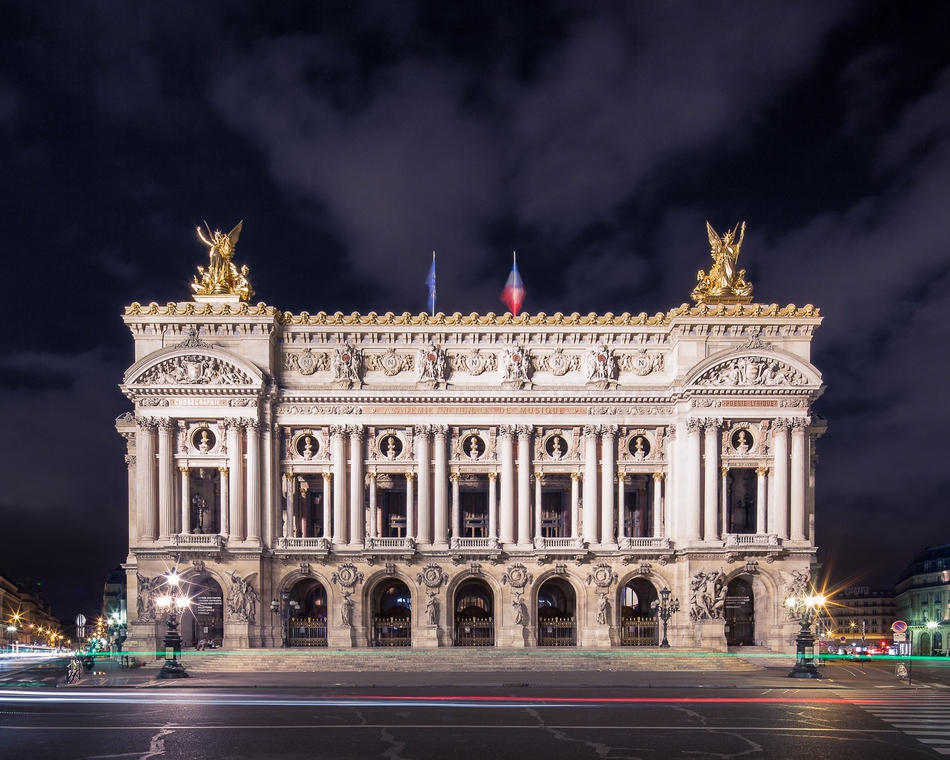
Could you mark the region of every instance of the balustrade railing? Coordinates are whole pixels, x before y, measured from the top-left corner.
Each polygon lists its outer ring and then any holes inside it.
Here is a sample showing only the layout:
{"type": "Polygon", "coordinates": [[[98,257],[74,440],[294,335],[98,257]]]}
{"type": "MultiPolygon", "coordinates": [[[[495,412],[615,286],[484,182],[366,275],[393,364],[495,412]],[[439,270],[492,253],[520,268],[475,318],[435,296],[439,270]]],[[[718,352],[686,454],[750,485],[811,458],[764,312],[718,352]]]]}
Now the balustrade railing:
{"type": "Polygon", "coordinates": [[[322,618],[292,618],[288,621],[289,631],[289,647],[324,647],[328,646],[327,635],[327,621],[322,618]]]}
{"type": "Polygon", "coordinates": [[[621,645],[626,646],[657,646],[659,642],[659,625],[656,618],[629,617],[621,619],[621,629],[620,633],[621,645]]]}
{"type": "Polygon", "coordinates": [[[453,537],[451,543],[452,549],[494,549],[501,548],[498,539],[494,537],[453,537]]]}
{"type": "Polygon", "coordinates": [[[415,540],[410,537],[368,537],[366,540],[366,548],[371,549],[387,549],[406,550],[415,551],[415,540]]]}
{"type": "Polygon", "coordinates": [[[620,539],[620,549],[670,549],[670,538],[665,537],[624,537],[620,539]]]}
{"type": "Polygon", "coordinates": [[[538,549],[581,549],[585,548],[585,543],[583,539],[578,537],[535,537],[535,547],[538,549]]]}
{"type": "Polygon", "coordinates": [[[320,537],[278,537],[277,549],[298,549],[324,551],[329,551],[329,542],[326,538],[320,537]]]}
{"type": "Polygon", "coordinates": [[[179,546],[193,548],[203,548],[220,549],[222,542],[222,537],[218,534],[194,534],[186,533],[184,534],[175,534],[171,536],[171,543],[175,546],[179,546]]]}
{"type": "Polygon", "coordinates": [[[779,546],[781,542],[776,534],[724,534],[723,538],[726,546],[754,546],[758,545],[765,546],[779,546]]]}

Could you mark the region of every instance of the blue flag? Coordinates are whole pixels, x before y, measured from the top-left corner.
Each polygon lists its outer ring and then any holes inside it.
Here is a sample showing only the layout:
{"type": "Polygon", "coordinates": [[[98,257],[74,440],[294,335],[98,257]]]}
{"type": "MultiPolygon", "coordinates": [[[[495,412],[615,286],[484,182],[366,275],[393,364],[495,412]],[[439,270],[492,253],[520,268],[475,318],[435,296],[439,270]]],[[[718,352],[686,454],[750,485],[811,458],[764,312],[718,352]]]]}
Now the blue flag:
{"type": "Polygon", "coordinates": [[[432,315],[436,313],[436,256],[433,250],[432,263],[426,280],[426,284],[428,288],[428,314],[432,315]]]}

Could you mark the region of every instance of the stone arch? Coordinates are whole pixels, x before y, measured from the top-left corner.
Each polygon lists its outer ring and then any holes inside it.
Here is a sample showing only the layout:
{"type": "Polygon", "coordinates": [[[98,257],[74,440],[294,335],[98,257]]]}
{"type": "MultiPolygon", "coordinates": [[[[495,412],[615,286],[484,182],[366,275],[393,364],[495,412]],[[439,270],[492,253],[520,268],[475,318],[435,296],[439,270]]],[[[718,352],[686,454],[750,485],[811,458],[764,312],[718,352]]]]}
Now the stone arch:
{"type": "MultiPolygon", "coordinates": [[[[684,387],[714,388],[718,386],[702,385],[704,375],[718,366],[734,360],[743,359],[773,361],[786,366],[803,377],[805,382],[798,384],[771,385],[758,383],[744,384],[737,387],[760,388],[813,390],[821,386],[822,380],[821,373],[811,364],[792,353],[774,348],[768,349],[762,348],[750,349],[728,349],[716,353],[699,362],[691,368],[684,379],[684,387]]],[[[730,384],[723,387],[735,387],[730,384]]]]}
{"type": "Polygon", "coordinates": [[[380,571],[372,576],[364,585],[362,597],[366,621],[368,639],[370,646],[391,647],[412,646],[412,632],[418,612],[416,603],[420,592],[413,580],[397,570],[393,572],[380,571]]]}
{"type": "Polygon", "coordinates": [[[580,580],[567,573],[558,574],[552,571],[541,575],[531,587],[531,617],[536,622],[537,646],[577,646],[578,630],[581,622],[586,619],[587,605],[587,595],[580,580]]]}
{"type": "Polygon", "coordinates": [[[494,646],[496,642],[495,636],[496,624],[500,613],[498,601],[499,597],[485,577],[467,574],[463,581],[455,584],[453,593],[446,598],[450,623],[453,633],[453,645],[458,646],[494,646]]]}
{"type": "Polygon", "coordinates": [[[152,352],[135,363],[125,373],[121,388],[126,394],[150,390],[185,387],[205,391],[215,389],[243,389],[259,391],[265,386],[263,373],[245,358],[229,350],[208,344],[192,346],[181,344],[152,352]],[[186,378],[183,382],[165,382],[149,376],[166,374],[163,367],[166,363],[182,365],[186,378]],[[190,357],[209,362],[203,368],[203,373],[195,375],[196,370],[188,366],[196,362],[189,361],[190,357]]]}
{"type": "Polygon", "coordinates": [[[659,591],[663,586],[658,587],[654,581],[643,575],[636,574],[628,576],[625,583],[619,583],[615,595],[615,610],[614,619],[619,622],[621,646],[659,646],[659,628],[656,614],[653,608],[653,602],[659,598],[659,591]]]}
{"type": "Polygon", "coordinates": [[[196,648],[201,641],[211,641],[213,646],[220,647],[224,642],[225,609],[226,585],[222,579],[218,579],[212,572],[192,568],[182,573],[182,580],[191,601],[181,617],[179,631],[182,638],[182,648],[196,648]]]}

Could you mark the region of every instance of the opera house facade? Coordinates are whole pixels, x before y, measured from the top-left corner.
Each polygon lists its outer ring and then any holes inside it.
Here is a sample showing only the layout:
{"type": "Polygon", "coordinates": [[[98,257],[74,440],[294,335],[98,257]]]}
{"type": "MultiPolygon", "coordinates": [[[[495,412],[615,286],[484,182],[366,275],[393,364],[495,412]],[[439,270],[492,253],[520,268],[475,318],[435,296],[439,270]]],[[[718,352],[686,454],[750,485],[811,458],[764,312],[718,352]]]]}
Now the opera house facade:
{"type": "Polygon", "coordinates": [[[178,568],[192,601],[181,623],[186,645],[209,639],[227,648],[408,646],[420,648],[469,646],[598,648],[658,645],[662,634],[657,608],[666,609],[672,646],[724,652],[729,646],[756,646],[791,652],[799,626],[784,602],[807,591],[815,559],[815,443],[825,428],[811,407],[822,391],[821,375],[810,362],[811,339],[821,320],[817,308],[755,304],[735,261],[741,241],[712,235],[714,267],[698,277],[694,302],[655,315],[291,314],[251,300],[247,272],[232,263],[237,234],[208,233],[209,267],[200,269],[190,301],[127,306],[123,319],[134,339],[134,359],[120,386],[134,408],[115,423],[127,442],[129,509],[129,648],[158,649],[165,630],[157,600],[168,569],[178,568]]]}

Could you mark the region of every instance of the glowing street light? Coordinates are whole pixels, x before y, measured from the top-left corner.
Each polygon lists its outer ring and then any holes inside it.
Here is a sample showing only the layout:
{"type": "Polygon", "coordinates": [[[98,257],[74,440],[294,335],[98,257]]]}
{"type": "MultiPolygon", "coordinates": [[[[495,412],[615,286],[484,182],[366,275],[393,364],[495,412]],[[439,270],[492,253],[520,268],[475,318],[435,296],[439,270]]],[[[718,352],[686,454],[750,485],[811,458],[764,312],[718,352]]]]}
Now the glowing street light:
{"type": "Polygon", "coordinates": [[[160,679],[183,678],[190,676],[180,662],[181,650],[181,637],[179,631],[180,617],[190,604],[190,600],[181,587],[181,578],[177,572],[177,568],[173,568],[166,576],[164,593],[156,599],[156,605],[164,615],[167,627],[167,631],[164,638],[165,656],[165,661],[162,668],[156,677],[160,679]]]}
{"type": "Polygon", "coordinates": [[[811,629],[818,612],[825,604],[825,597],[821,595],[810,595],[805,597],[789,596],[785,601],[790,613],[799,617],[800,630],[796,638],[796,662],[792,670],[788,675],[796,678],[822,678],[814,658],[814,651],[815,639],[811,629]],[[811,657],[807,654],[811,649],[811,657]]]}

